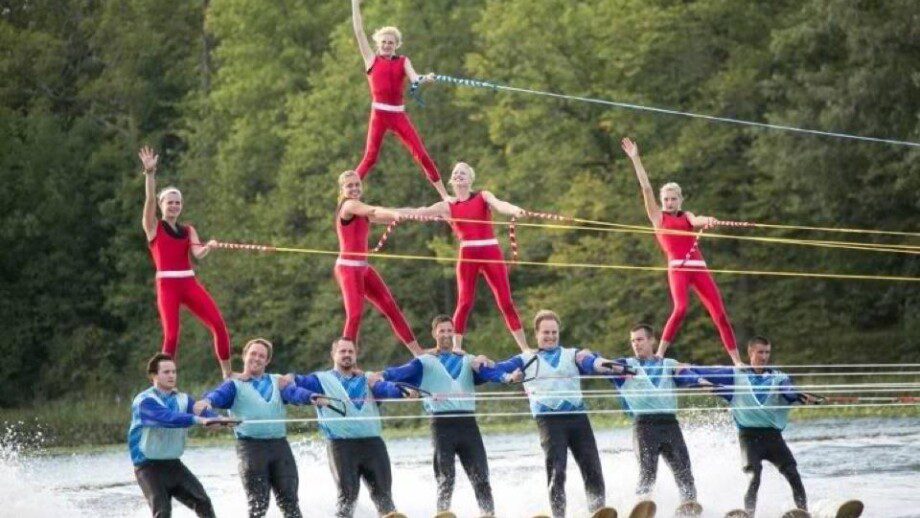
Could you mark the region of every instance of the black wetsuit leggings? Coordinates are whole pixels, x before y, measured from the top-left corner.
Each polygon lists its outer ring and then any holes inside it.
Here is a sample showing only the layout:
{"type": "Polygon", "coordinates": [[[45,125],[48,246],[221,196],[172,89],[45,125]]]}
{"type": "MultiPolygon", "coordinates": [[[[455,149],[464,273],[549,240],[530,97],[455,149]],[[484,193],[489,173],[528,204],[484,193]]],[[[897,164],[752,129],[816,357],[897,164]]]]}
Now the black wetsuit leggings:
{"type": "Polygon", "coordinates": [[[391,492],[392,482],[391,467],[387,449],[381,437],[366,438],[330,440],[327,445],[330,469],[338,488],[336,511],[336,518],[352,518],[359,493],[362,478],[368,489],[371,498],[380,516],[395,511],[391,492]]]}
{"type": "Polygon", "coordinates": [[[565,488],[568,449],[570,450],[581,472],[586,492],[589,510],[593,512],[605,505],[605,485],[599,456],[594,435],[588,418],[585,414],[551,415],[544,414],[536,417],[542,448],[544,450],[551,508],[554,518],[560,518],[565,516],[566,501],[565,488]]]}
{"type": "Polygon", "coordinates": [[[170,460],[149,460],[135,468],[135,476],[150,507],[154,518],[170,518],[172,509],[172,498],[176,498],[180,502],[194,511],[197,516],[204,518],[214,518],[215,514],[211,501],[200,482],[179,459],[170,460]]]}
{"type": "Polygon", "coordinates": [[[780,473],[786,478],[792,489],[795,504],[799,509],[807,510],[807,502],[805,489],[797,469],[797,463],[782,436],[781,431],[773,428],[744,428],[739,430],[739,440],[743,465],[743,471],[749,476],[749,482],[744,501],[746,511],[753,516],[756,507],[757,495],[760,484],[762,469],[762,461],[768,461],[775,465],[780,473]]]}
{"type": "Polygon", "coordinates": [[[659,455],[663,456],[674,476],[683,501],[696,501],[696,491],[688,451],[678,422],[673,414],[651,414],[638,416],[635,421],[633,431],[633,445],[639,463],[640,475],[636,491],[640,496],[650,493],[656,481],[659,455]]]}
{"type": "Polygon", "coordinates": [[[274,492],[276,502],[285,518],[302,518],[298,502],[298,489],[299,481],[297,467],[289,444],[286,438],[268,439],[258,439],[238,438],[236,446],[239,462],[239,472],[247,498],[250,518],[261,518],[267,513],[270,502],[270,493],[274,492]]]}
{"type": "Polygon", "coordinates": [[[469,479],[474,491],[481,514],[490,515],[494,513],[494,503],[490,484],[487,458],[481,435],[475,417],[454,413],[452,415],[432,416],[431,425],[432,440],[434,451],[433,465],[438,487],[437,502],[437,511],[445,511],[450,509],[455,482],[455,457],[459,457],[461,464],[469,479]]]}

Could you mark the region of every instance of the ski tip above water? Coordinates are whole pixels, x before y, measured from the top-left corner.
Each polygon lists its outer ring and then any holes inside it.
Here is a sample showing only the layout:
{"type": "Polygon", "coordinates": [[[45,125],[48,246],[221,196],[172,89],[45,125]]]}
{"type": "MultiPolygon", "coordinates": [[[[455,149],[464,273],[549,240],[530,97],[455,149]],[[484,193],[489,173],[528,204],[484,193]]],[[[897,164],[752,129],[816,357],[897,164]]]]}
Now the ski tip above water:
{"type": "Polygon", "coordinates": [[[637,503],[632,509],[628,517],[629,518],[655,518],[657,507],[653,500],[644,500],[637,503]]]}
{"type": "Polygon", "coordinates": [[[697,501],[687,501],[678,506],[675,511],[675,516],[681,518],[697,517],[701,515],[703,510],[702,506],[697,501]]]}
{"type": "Polygon", "coordinates": [[[835,515],[835,518],[857,518],[861,516],[864,510],[864,505],[862,501],[858,500],[849,500],[840,505],[835,515]]]}
{"type": "Polygon", "coordinates": [[[725,518],[750,518],[750,516],[745,510],[739,509],[734,509],[725,514],[725,518]]]}
{"type": "Polygon", "coordinates": [[[811,514],[806,511],[801,509],[793,509],[782,514],[782,518],[811,518],[811,514]]]}
{"type": "Polygon", "coordinates": [[[591,518],[617,518],[618,514],[614,508],[608,507],[602,507],[594,512],[591,516],[591,518]]]}

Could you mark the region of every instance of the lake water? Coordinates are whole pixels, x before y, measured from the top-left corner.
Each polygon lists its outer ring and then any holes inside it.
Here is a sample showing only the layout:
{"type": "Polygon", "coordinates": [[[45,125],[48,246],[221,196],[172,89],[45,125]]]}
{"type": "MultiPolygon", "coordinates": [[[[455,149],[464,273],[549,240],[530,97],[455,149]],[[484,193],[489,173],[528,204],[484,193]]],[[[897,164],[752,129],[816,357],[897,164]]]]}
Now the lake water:
{"type": "MultiPolygon", "coordinates": [[[[856,497],[866,502],[866,517],[920,517],[920,417],[866,419],[834,419],[791,423],[785,435],[798,461],[812,509],[827,507],[833,502],[856,497]]],[[[126,450],[114,450],[103,453],[35,456],[16,454],[15,445],[5,444],[0,450],[0,516],[19,518],[46,517],[142,517],[150,515],[134,477],[126,450]]],[[[498,516],[523,517],[549,511],[542,454],[535,429],[530,433],[485,436],[498,516]]],[[[736,433],[724,413],[708,422],[684,426],[705,517],[719,517],[732,508],[741,507],[746,480],[741,472],[736,433]]],[[[394,498],[398,508],[412,518],[434,515],[435,489],[431,465],[431,447],[427,438],[388,440],[394,475],[394,498]]],[[[191,447],[182,459],[201,480],[213,500],[218,516],[245,517],[246,502],[238,476],[234,449],[229,444],[213,447],[191,447]]],[[[633,491],[638,474],[629,429],[596,429],[606,481],[608,504],[625,514],[634,502],[633,491]]],[[[300,499],[304,516],[332,516],[336,491],[328,468],[324,443],[318,439],[299,439],[292,442],[300,471],[300,499]]],[[[774,517],[793,507],[790,489],[773,467],[766,465],[760,493],[758,517],[774,517]]],[[[661,516],[670,516],[679,499],[669,469],[661,463],[655,496],[661,516]]],[[[569,516],[587,516],[584,493],[577,468],[570,458],[568,484],[569,516]]],[[[453,508],[459,517],[477,516],[477,507],[470,487],[458,464],[458,481],[453,508]]],[[[377,516],[363,488],[356,517],[377,516]]],[[[176,502],[173,516],[195,516],[176,502]]],[[[274,503],[268,516],[281,516],[274,503]]]]}

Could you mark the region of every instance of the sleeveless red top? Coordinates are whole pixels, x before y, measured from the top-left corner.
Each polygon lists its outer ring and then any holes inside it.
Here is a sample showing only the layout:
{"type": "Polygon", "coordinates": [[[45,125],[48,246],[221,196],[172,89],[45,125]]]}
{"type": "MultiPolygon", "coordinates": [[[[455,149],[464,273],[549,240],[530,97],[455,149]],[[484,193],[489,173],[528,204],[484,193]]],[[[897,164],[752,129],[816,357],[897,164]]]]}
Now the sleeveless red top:
{"type": "Polygon", "coordinates": [[[480,192],[473,193],[466,201],[458,201],[449,204],[450,215],[452,219],[479,220],[486,223],[450,222],[457,238],[462,241],[493,239],[495,238],[492,222],[491,209],[480,192]]]}
{"type": "MultiPolygon", "coordinates": [[[[685,258],[692,260],[701,260],[704,258],[698,248],[687,258],[687,254],[693,247],[695,240],[694,235],[684,235],[661,233],[655,233],[659,244],[669,260],[684,260],[685,258]]],[[[694,228],[685,212],[680,211],[675,214],[670,214],[666,212],[662,212],[662,217],[659,229],[676,230],[689,232],[693,232],[694,228]]]]}
{"type": "Polygon", "coordinates": [[[394,56],[390,58],[377,55],[367,73],[372,99],[375,102],[398,106],[404,104],[403,97],[404,82],[406,78],[405,67],[406,56],[394,56]]]}
{"type": "Polygon", "coordinates": [[[367,260],[368,246],[368,239],[370,223],[369,218],[362,216],[353,215],[351,219],[347,220],[343,220],[340,216],[341,208],[341,204],[336,215],[336,230],[339,242],[340,253],[339,257],[344,259],[359,260],[367,260]]]}
{"type": "Polygon", "coordinates": [[[192,270],[191,262],[189,256],[191,245],[189,227],[176,224],[178,229],[174,230],[162,219],[157,226],[155,237],[148,244],[148,248],[155,266],[156,271],[179,271],[192,270]]]}

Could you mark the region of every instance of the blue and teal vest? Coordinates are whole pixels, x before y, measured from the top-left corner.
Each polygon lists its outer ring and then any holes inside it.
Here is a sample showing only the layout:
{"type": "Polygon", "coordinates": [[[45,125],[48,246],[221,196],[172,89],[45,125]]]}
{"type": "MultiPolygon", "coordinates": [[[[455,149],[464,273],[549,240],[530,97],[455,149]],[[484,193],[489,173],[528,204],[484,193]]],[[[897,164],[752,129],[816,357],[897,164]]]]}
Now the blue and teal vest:
{"type": "MultiPolygon", "coordinates": [[[[141,423],[139,407],[142,401],[151,397],[164,407],[169,407],[160,396],[155,387],[151,387],[136,396],[132,403],[132,419],[128,434],[128,440],[132,461],[136,465],[140,464],[147,460],[164,460],[180,458],[185,448],[188,428],[170,428],[145,426],[141,423]]],[[[176,411],[185,413],[189,402],[189,396],[184,393],[176,393],[176,411]]]]}
{"type": "MultiPolygon", "coordinates": [[[[580,411],[584,409],[584,404],[581,389],[580,373],[576,363],[577,348],[562,348],[558,364],[555,368],[538,353],[536,354],[539,365],[536,379],[523,383],[529,398],[532,416],[556,412],[580,411]]],[[[520,356],[525,365],[533,358],[534,354],[523,352],[520,356]]],[[[536,366],[528,367],[525,378],[531,375],[536,366]]]]}
{"type": "Polygon", "coordinates": [[[779,371],[774,371],[764,374],[769,377],[766,384],[756,387],[751,383],[748,371],[741,369],[735,369],[734,376],[734,388],[730,405],[736,425],[740,428],[774,428],[782,431],[787,426],[790,404],[783,396],[779,387],[789,381],[788,375],[779,371]]]}
{"type": "Polygon", "coordinates": [[[677,409],[677,398],[674,390],[676,386],[674,378],[678,367],[678,361],[671,359],[664,359],[656,365],[652,365],[645,369],[637,358],[626,358],[626,364],[638,374],[625,380],[619,388],[620,398],[629,416],[634,417],[638,415],[657,414],[675,414],[677,409]]]}
{"type": "Polygon", "coordinates": [[[424,408],[430,413],[453,412],[475,412],[475,385],[470,355],[464,355],[461,359],[460,375],[454,379],[440,360],[436,354],[426,354],[418,357],[423,369],[420,388],[434,394],[435,398],[427,397],[423,399],[424,408]],[[452,395],[456,397],[437,397],[438,394],[452,395]]]}
{"type": "Polygon", "coordinates": [[[237,392],[233,403],[229,410],[232,416],[245,421],[234,429],[237,437],[257,439],[271,439],[282,438],[286,436],[286,426],[284,422],[274,423],[246,423],[245,420],[278,420],[286,418],[286,412],[278,386],[279,374],[268,374],[271,380],[272,386],[271,397],[267,402],[262,396],[251,384],[240,380],[233,380],[237,392]]]}
{"type": "Polygon", "coordinates": [[[315,373],[325,394],[343,401],[346,411],[344,417],[337,413],[324,407],[316,407],[320,429],[326,438],[331,440],[376,437],[381,434],[381,425],[378,406],[364,377],[364,401],[354,401],[334,372],[330,370],[315,373]]]}

